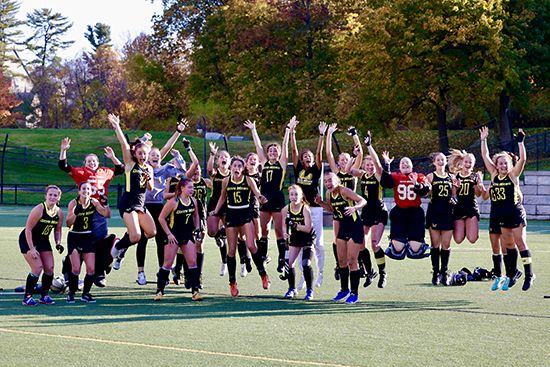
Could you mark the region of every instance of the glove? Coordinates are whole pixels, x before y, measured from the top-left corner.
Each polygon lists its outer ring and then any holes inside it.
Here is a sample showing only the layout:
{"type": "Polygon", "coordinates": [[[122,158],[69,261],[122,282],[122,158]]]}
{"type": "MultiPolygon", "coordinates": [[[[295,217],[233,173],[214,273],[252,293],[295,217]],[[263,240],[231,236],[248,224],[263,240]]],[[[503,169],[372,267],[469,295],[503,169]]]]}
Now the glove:
{"type": "Polygon", "coordinates": [[[366,136],[365,137],[364,142],[367,147],[371,145],[372,143],[372,135],[370,131],[368,131],[366,136]]]}
{"type": "Polygon", "coordinates": [[[190,148],[190,141],[188,139],[184,138],[182,140],[184,146],[186,150],[189,150],[190,148]]]}
{"type": "Polygon", "coordinates": [[[352,136],[358,135],[357,134],[357,129],[354,127],[350,127],[348,130],[348,134],[352,136]]]}
{"type": "Polygon", "coordinates": [[[56,246],[55,247],[59,254],[62,254],[64,251],[64,247],[60,244],[56,244],[56,246]]]}
{"type": "Polygon", "coordinates": [[[520,130],[517,134],[515,134],[516,141],[519,143],[523,143],[526,135],[525,134],[524,132],[520,130]]]}
{"type": "Polygon", "coordinates": [[[197,228],[193,230],[193,234],[196,242],[202,240],[202,232],[200,228],[197,228]]]}

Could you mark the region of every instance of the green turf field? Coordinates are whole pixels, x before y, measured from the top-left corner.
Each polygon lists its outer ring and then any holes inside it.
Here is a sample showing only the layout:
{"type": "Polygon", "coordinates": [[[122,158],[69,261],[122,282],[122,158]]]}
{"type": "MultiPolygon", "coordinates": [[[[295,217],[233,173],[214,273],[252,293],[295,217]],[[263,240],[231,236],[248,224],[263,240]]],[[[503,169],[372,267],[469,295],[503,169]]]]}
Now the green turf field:
{"type": "MultiPolygon", "coordinates": [[[[303,302],[304,291],[300,292],[298,300],[281,300],[287,284],[277,279],[274,262],[268,268],[273,284],[269,292],[261,289],[260,279],[255,271],[246,278],[238,280],[241,296],[237,300],[230,297],[226,277],[219,277],[219,254],[213,241],[207,239],[204,278],[204,302],[192,303],[189,291],[170,284],[163,302],[153,303],[155,284],[140,287],[136,283],[135,251],[130,250],[122,269],[109,275],[107,289],[92,288],[98,304],[66,304],[62,295],[53,295],[58,304],[50,306],[22,307],[20,295],[0,295],[0,366],[20,366],[34,364],[69,366],[111,365],[116,366],[173,366],[177,364],[192,366],[444,366],[478,365],[545,366],[550,365],[550,300],[542,297],[550,294],[550,222],[533,222],[529,224],[528,242],[533,252],[533,266],[538,278],[530,292],[521,292],[521,283],[508,292],[490,292],[488,282],[470,283],[463,287],[431,287],[430,260],[386,261],[390,280],[386,289],[378,289],[374,283],[369,289],[360,288],[360,302],[355,305],[336,304],[330,300],[339,288],[332,276],[334,261],[328,246],[325,282],[322,288],[315,290],[315,301],[303,302]]],[[[24,282],[28,268],[18,251],[17,238],[30,208],[0,207],[0,232],[3,239],[3,255],[0,261],[0,287],[8,291],[24,282]]],[[[483,266],[492,267],[485,223],[479,244],[454,246],[451,260],[451,268],[483,266]]],[[[155,281],[156,265],[155,241],[149,244],[146,271],[149,281],[155,281]]],[[[121,221],[112,221],[112,231],[122,235],[121,221]]],[[[328,228],[325,233],[326,244],[331,233],[328,228]]]]}

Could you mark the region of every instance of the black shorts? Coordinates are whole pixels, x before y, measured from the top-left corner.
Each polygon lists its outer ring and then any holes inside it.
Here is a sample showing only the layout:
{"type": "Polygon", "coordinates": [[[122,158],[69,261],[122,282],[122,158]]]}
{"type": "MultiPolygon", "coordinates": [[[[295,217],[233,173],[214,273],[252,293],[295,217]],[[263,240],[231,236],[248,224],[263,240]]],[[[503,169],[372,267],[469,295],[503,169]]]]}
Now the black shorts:
{"type": "Polygon", "coordinates": [[[523,206],[518,206],[506,211],[498,211],[496,214],[491,211],[490,218],[494,218],[494,224],[498,224],[499,227],[504,228],[509,228],[511,229],[519,227],[522,225],[526,225],[527,223],[525,210],[523,206]]]}
{"type": "Polygon", "coordinates": [[[235,209],[227,208],[225,220],[226,227],[239,227],[247,223],[252,221],[253,217],[253,213],[252,208],[248,207],[241,209],[235,209]]]}
{"type": "Polygon", "coordinates": [[[339,228],[338,233],[336,238],[338,239],[347,241],[351,239],[354,242],[358,244],[364,244],[364,232],[363,227],[361,221],[358,217],[355,220],[351,217],[345,217],[339,221],[339,228]]]}
{"type": "Polygon", "coordinates": [[[147,211],[145,205],[145,194],[140,194],[136,195],[134,194],[130,194],[125,192],[122,196],[119,203],[119,207],[118,207],[121,218],[123,217],[124,213],[130,213],[133,211],[141,212],[145,213],[147,211]]]}
{"type": "Polygon", "coordinates": [[[475,217],[480,218],[479,209],[477,206],[472,206],[466,207],[461,205],[457,205],[454,207],[453,214],[454,220],[462,220],[475,217]]]}
{"type": "Polygon", "coordinates": [[[428,229],[444,231],[453,230],[454,228],[454,222],[453,209],[451,205],[439,206],[435,206],[429,203],[426,215],[426,223],[425,228],[428,229]]]}
{"type": "Polygon", "coordinates": [[[315,232],[313,229],[311,233],[307,233],[300,231],[295,231],[293,230],[291,234],[289,242],[289,246],[298,247],[311,247],[315,241],[316,237],[315,232]]]}
{"type": "Polygon", "coordinates": [[[424,211],[422,207],[400,208],[398,206],[394,206],[390,212],[390,220],[391,224],[390,229],[390,239],[403,240],[409,241],[412,240],[424,243],[425,227],[424,229],[425,223],[424,211]]]}
{"type": "Polygon", "coordinates": [[[378,206],[371,206],[373,207],[366,206],[362,209],[361,216],[361,220],[363,225],[369,227],[381,223],[385,226],[388,220],[388,213],[385,207],[378,206]]]}
{"type": "MultiPolygon", "coordinates": [[[[207,205],[207,214],[215,210],[217,203],[217,199],[214,203],[213,200],[210,200],[207,205]]],[[[226,215],[227,210],[227,206],[225,202],[218,213],[218,217],[220,217],[220,218],[226,215]]]]}
{"type": "Polygon", "coordinates": [[[96,248],[94,238],[92,233],[82,233],[69,231],[67,237],[68,253],[69,255],[76,249],[78,253],[95,253],[96,248]]]}
{"type": "Polygon", "coordinates": [[[489,219],[489,233],[492,234],[501,234],[501,228],[499,224],[498,219],[494,217],[491,215],[489,219]]]}
{"type": "Polygon", "coordinates": [[[284,195],[282,191],[278,191],[274,193],[267,195],[264,194],[268,201],[260,206],[260,211],[267,212],[280,212],[285,205],[285,200],[284,195]]]}
{"type": "MultiPolygon", "coordinates": [[[[176,241],[177,239],[178,246],[186,245],[190,242],[195,242],[193,234],[183,234],[185,235],[176,236],[176,241]]],[[[169,244],[168,243],[167,241],[165,245],[169,244]]]]}
{"type": "MultiPolygon", "coordinates": [[[[51,244],[50,243],[48,238],[47,241],[37,241],[33,238],[33,244],[35,248],[38,252],[51,252],[52,250],[51,244]]],[[[30,249],[25,236],[25,230],[24,230],[20,233],[19,238],[19,244],[20,250],[22,254],[26,254],[29,250],[30,249]]]]}

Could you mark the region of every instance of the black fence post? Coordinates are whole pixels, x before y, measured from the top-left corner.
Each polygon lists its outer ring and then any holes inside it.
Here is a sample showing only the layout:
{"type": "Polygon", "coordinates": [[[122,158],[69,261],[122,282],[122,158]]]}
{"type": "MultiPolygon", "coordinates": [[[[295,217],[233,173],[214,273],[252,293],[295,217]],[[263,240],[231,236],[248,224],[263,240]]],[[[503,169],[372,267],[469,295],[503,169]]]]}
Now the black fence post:
{"type": "Polygon", "coordinates": [[[4,199],[4,171],[5,155],[8,139],[8,134],[6,134],[3,146],[2,153],[1,163],[0,178],[0,203],[2,203],[3,205],[4,199]]]}

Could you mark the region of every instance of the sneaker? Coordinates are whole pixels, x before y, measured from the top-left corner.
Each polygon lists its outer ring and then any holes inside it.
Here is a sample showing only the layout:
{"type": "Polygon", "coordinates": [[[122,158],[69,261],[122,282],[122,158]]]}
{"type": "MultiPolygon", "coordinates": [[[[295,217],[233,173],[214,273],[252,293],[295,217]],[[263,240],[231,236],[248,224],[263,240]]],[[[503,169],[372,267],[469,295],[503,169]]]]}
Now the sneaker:
{"type": "Polygon", "coordinates": [[[340,268],[336,267],[334,269],[334,277],[336,281],[339,281],[340,280],[340,276],[339,269],[340,268]]]}
{"type": "Polygon", "coordinates": [[[202,301],[203,299],[201,295],[198,291],[194,291],[192,294],[192,301],[202,301]]]}
{"type": "Polygon", "coordinates": [[[313,298],[313,289],[310,288],[306,290],[306,294],[304,299],[308,301],[312,300],[313,298]]]}
{"type": "Polygon", "coordinates": [[[174,267],[171,268],[173,283],[179,286],[181,278],[181,274],[177,272],[176,272],[174,267]]]}
{"type": "Polygon", "coordinates": [[[505,277],[505,279],[501,287],[501,290],[504,291],[508,291],[510,287],[510,279],[509,277],[505,277]]]}
{"type": "Polygon", "coordinates": [[[440,282],[445,286],[449,286],[451,281],[451,277],[449,273],[446,271],[442,272],[441,271],[440,282]]]}
{"type": "Polygon", "coordinates": [[[305,285],[305,280],[303,276],[303,273],[302,275],[298,284],[298,285],[297,289],[300,290],[304,289],[305,285]]]}
{"type": "Polygon", "coordinates": [[[288,290],[283,297],[286,299],[291,299],[295,297],[298,293],[295,288],[289,288],[288,290]]]}
{"type": "Polygon", "coordinates": [[[66,302],[70,304],[74,304],[75,303],[75,299],[74,294],[70,293],[67,295],[66,302]]]}
{"type": "Polygon", "coordinates": [[[271,284],[268,276],[267,273],[263,273],[265,274],[261,275],[262,287],[266,290],[270,288],[271,284]]]}
{"type": "Polygon", "coordinates": [[[526,274],[522,288],[523,291],[527,291],[528,290],[532,287],[533,283],[536,278],[536,276],[533,272],[532,274],[526,274]]]}
{"type": "Polygon", "coordinates": [[[358,295],[354,294],[355,293],[350,293],[348,297],[345,302],[347,304],[353,304],[357,303],[358,299],[358,295]]]}
{"type": "Polygon", "coordinates": [[[237,288],[237,283],[230,283],[230,293],[232,297],[238,297],[239,293],[238,286],[237,288]]]}
{"type": "Polygon", "coordinates": [[[245,278],[248,274],[247,268],[245,264],[241,264],[240,275],[240,276],[244,278],[244,276],[245,278]]]}
{"type": "Polygon", "coordinates": [[[111,256],[114,260],[115,259],[120,256],[120,254],[122,250],[116,248],[116,244],[121,240],[119,238],[115,238],[113,241],[111,251],[111,256]]]}
{"type": "Polygon", "coordinates": [[[366,288],[371,285],[374,280],[378,275],[379,274],[372,269],[368,272],[367,272],[365,281],[363,285],[366,288]]]}
{"type": "Polygon", "coordinates": [[[158,291],[154,297],[154,301],[159,302],[157,301],[161,301],[164,295],[162,291],[158,291]]]}
{"type": "Polygon", "coordinates": [[[227,270],[227,265],[226,263],[222,263],[220,269],[219,274],[220,276],[224,276],[226,274],[227,270]]]}
{"type": "Polygon", "coordinates": [[[252,266],[252,261],[250,257],[246,257],[245,259],[245,263],[246,271],[249,273],[251,273],[253,269],[252,266]]]}
{"type": "Polygon", "coordinates": [[[55,301],[48,295],[43,295],[39,300],[40,303],[42,304],[51,305],[55,304],[55,301]]]}
{"type": "Polygon", "coordinates": [[[139,271],[141,272],[138,272],[136,283],[137,281],[138,285],[140,285],[142,286],[147,284],[147,280],[144,272],[143,271],[139,271]]]}
{"type": "Polygon", "coordinates": [[[112,269],[117,270],[119,270],[121,268],[121,264],[124,258],[116,257],[113,263],[112,268],[112,269]]]}
{"type": "Polygon", "coordinates": [[[441,277],[439,273],[436,271],[434,271],[432,277],[432,285],[436,286],[441,284],[441,277]]]}
{"type": "Polygon", "coordinates": [[[98,287],[102,288],[106,287],[106,280],[104,276],[98,276],[94,281],[94,285],[96,285],[98,287]]]}
{"type": "Polygon", "coordinates": [[[26,296],[22,302],[22,305],[27,306],[36,306],[38,305],[38,301],[37,303],[32,296],[26,296]]]}
{"type": "Polygon", "coordinates": [[[521,277],[523,274],[520,270],[516,269],[514,275],[510,278],[508,287],[511,288],[514,286],[521,277]]]}
{"type": "Polygon", "coordinates": [[[378,284],[378,288],[385,288],[385,287],[387,283],[387,276],[386,272],[382,271],[381,270],[378,284]]]}
{"type": "Polygon", "coordinates": [[[277,271],[278,273],[282,273],[284,269],[285,264],[285,260],[279,258],[278,261],[277,271]]]}
{"type": "Polygon", "coordinates": [[[321,287],[321,286],[323,282],[323,272],[319,272],[317,278],[315,286],[317,287],[321,287]]]}
{"type": "Polygon", "coordinates": [[[342,291],[338,292],[336,296],[332,299],[335,301],[341,301],[343,300],[350,295],[350,291],[348,290],[344,291],[342,291]]]}
{"type": "Polygon", "coordinates": [[[86,303],[96,303],[96,301],[90,293],[87,293],[82,295],[80,300],[86,303]]]}
{"type": "Polygon", "coordinates": [[[491,290],[494,291],[500,289],[506,280],[507,277],[502,276],[500,277],[496,277],[492,286],[491,285],[491,290]]]}

